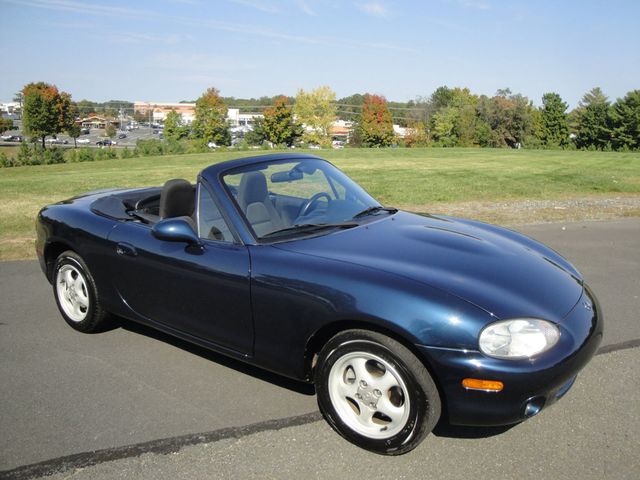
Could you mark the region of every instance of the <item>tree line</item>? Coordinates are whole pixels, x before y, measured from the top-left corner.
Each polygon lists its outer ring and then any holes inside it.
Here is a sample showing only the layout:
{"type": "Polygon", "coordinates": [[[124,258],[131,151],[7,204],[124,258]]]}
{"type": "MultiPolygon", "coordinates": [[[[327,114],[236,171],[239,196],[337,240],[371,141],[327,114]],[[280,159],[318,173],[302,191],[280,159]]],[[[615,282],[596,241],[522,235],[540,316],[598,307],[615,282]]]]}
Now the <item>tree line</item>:
{"type": "MultiPolygon", "coordinates": [[[[332,140],[332,125],[336,118],[351,122],[350,146],[382,147],[397,145],[410,147],[425,146],[449,147],[573,148],[599,150],[640,150],[640,90],[632,90],[612,103],[600,88],[595,88],[585,94],[577,107],[571,111],[558,93],[545,93],[540,108],[522,94],[514,94],[508,89],[499,90],[492,96],[472,94],[468,88],[439,87],[429,96],[404,103],[387,101],[384,96],[372,94],[357,94],[339,99],[330,87],[324,86],[308,91],[300,89],[294,97],[282,96],[243,100],[222,96],[216,88],[208,88],[195,102],[195,120],[188,125],[176,111],[169,112],[165,120],[165,138],[169,141],[189,140],[222,146],[231,144],[231,131],[226,117],[229,103],[246,111],[260,109],[262,113],[243,140],[250,145],[269,144],[290,146],[300,143],[329,146],[332,140]],[[394,130],[394,123],[406,129],[402,138],[394,130]]],[[[26,134],[41,141],[44,148],[46,136],[66,132],[75,139],[80,135],[77,116],[90,113],[91,101],[73,102],[70,94],[60,91],[55,85],[39,82],[26,85],[21,92],[23,127],[26,134]]],[[[130,102],[114,101],[101,104],[105,113],[132,108],[130,102]]]]}

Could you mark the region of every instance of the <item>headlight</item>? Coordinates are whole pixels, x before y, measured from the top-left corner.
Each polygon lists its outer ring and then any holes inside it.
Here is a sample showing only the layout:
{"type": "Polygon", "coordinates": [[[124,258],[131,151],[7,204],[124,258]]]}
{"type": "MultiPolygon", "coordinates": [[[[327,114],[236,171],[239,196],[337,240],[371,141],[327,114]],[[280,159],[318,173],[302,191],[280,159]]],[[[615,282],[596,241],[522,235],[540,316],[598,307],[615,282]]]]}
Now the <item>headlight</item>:
{"type": "Polygon", "coordinates": [[[488,326],[482,330],[479,339],[479,347],[482,352],[493,357],[509,359],[518,359],[527,358],[546,351],[555,345],[560,338],[560,331],[552,322],[536,319],[515,319],[513,320],[499,321],[488,326]]]}

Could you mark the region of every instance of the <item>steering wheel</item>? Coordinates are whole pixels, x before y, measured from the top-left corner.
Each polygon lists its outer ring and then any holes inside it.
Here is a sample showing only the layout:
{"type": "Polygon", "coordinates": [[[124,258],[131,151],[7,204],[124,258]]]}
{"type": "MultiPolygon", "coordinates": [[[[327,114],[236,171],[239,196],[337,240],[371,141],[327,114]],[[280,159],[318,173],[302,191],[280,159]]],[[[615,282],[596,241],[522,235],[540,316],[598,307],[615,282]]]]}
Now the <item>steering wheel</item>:
{"type": "Polygon", "coordinates": [[[315,194],[302,205],[299,212],[298,217],[302,217],[306,215],[311,211],[316,208],[314,204],[318,202],[322,198],[326,198],[328,203],[332,201],[331,197],[325,192],[320,192],[315,194]],[[314,206],[314,208],[310,207],[314,206]]]}

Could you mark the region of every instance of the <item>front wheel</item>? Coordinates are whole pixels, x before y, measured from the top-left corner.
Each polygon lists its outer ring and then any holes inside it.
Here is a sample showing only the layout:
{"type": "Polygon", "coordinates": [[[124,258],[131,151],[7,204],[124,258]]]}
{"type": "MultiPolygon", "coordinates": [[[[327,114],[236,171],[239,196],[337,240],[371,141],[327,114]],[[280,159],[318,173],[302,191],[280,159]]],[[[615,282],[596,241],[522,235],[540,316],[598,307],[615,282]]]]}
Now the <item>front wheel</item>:
{"type": "Polygon", "coordinates": [[[65,251],[56,260],[54,267],[54,275],[53,290],[57,305],[63,317],[72,328],[85,333],[101,332],[106,326],[108,321],[108,314],[100,304],[95,282],[82,258],[73,251],[65,251]]]}
{"type": "Polygon", "coordinates": [[[380,454],[397,455],[405,453],[416,447],[435,426],[440,416],[441,404],[437,388],[427,370],[420,360],[402,344],[384,335],[366,330],[349,330],[336,335],[323,348],[319,354],[315,371],[315,383],[319,407],[328,423],[342,436],[358,446],[380,454]]]}

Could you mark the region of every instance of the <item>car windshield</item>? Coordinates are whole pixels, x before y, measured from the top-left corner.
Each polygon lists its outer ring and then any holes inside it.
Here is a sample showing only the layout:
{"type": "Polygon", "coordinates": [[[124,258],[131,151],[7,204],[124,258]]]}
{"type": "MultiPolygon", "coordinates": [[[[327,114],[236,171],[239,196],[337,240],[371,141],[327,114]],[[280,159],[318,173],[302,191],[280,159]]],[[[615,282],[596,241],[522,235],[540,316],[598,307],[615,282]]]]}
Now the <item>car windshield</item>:
{"type": "Polygon", "coordinates": [[[380,204],[353,181],[330,163],[320,159],[289,159],[254,164],[234,170],[223,176],[223,181],[234,197],[239,208],[259,239],[314,233],[335,228],[347,228],[357,225],[353,222],[354,218],[363,218],[363,212],[370,213],[381,212],[380,204]]]}

